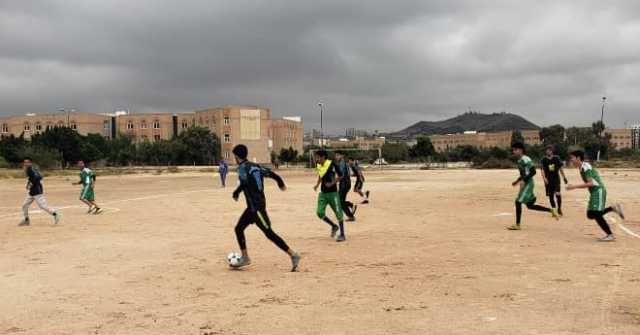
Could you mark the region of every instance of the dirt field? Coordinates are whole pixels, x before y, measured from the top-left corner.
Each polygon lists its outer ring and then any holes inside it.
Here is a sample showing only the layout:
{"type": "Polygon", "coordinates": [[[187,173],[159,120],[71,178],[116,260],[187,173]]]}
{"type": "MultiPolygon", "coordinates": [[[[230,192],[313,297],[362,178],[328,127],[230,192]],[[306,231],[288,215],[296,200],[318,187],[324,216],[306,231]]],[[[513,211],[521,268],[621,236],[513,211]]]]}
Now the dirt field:
{"type": "MultiPolygon", "coordinates": [[[[329,228],[314,216],[316,197],[312,189],[314,176],[297,172],[284,175],[290,189],[282,193],[269,181],[269,209],[275,230],[303,255],[300,273],[289,273],[289,259],[251,226],[247,238],[254,265],[240,272],[227,269],[225,254],[238,250],[232,229],[245,204],[231,201],[231,189],[219,189],[217,177],[204,174],[142,175],[98,177],[96,193],[107,212],[98,216],[87,216],[76,200],[79,190],[65,177],[46,178],[45,189],[50,204],[63,208],[63,223],[56,227],[44,213],[32,214],[32,227],[17,227],[24,190],[23,180],[0,180],[0,334],[445,334],[640,334],[640,235],[640,220],[640,171],[608,170],[603,173],[611,201],[624,201],[628,219],[621,228],[619,219],[613,226],[619,240],[614,243],[595,243],[602,234],[597,225],[584,219],[586,191],[565,192],[565,217],[558,223],[548,216],[524,210],[524,231],[511,232],[504,229],[513,222],[514,171],[408,171],[370,173],[367,185],[372,191],[372,203],[358,211],[358,222],[347,226],[347,242],[340,245],[329,238],[329,228]]],[[[546,204],[539,178],[537,195],[546,204]]],[[[577,181],[577,173],[572,169],[568,177],[577,181]]]]}

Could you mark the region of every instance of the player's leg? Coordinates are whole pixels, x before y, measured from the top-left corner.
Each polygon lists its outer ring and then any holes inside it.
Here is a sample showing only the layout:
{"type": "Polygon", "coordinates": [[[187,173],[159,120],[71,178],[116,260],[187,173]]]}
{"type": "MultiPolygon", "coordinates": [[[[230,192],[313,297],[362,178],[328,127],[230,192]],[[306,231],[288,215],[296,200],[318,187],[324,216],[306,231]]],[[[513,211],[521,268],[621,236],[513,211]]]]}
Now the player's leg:
{"type": "Polygon", "coordinates": [[[259,210],[255,213],[256,216],[255,220],[259,228],[270,241],[271,241],[283,251],[287,253],[291,257],[292,265],[292,272],[296,270],[298,266],[300,259],[300,255],[290,248],[284,240],[276,233],[272,230],[271,226],[271,222],[267,213],[265,209],[259,210]]]}
{"type": "Polygon", "coordinates": [[[344,215],[337,191],[330,194],[328,201],[329,205],[335,214],[339,224],[340,235],[338,236],[337,241],[340,242],[344,241],[346,239],[345,235],[344,226],[344,215]]]}
{"type": "Polygon", "coordinates": [[[29,212],[29,208],[34,201],[34,197],[27,195],[22,205],[23,216],[23,220],[20,222],[19,226],[28,226],[30,223],[29,212]]]}
{"type": "Polygon", "coordinates": [[[515,203],[516,223],[513,225],[508,227],[507,229],[512,230],[518,230],[522,229],[520,227],[522,215],[522,203],[521,203],[517,200],[516,199],[515,203]]]}
{"type": "Polygon", "coordinates": [[[611,230],[609,225],[604,217],[605,211],[587,210],[587,217],[592,220],[595,220],[601,229],[605,232],[606,236],[599,241],[611,241],[616,240],[611,230]]]}
{"type": "Polygon", "coordinates": [[[558,190],[555,194],[557,206],[558,214],[562,216],[563,215],[562,206],[562,199],[561,192],[558,190]]]}
{"type": "Polygon", "coordinates": [[[235,227],[235,233],[238,244],[241,250],[242,255],[242,259],[240,263],[237,267],[240,267],[248,265],[251,263],[247,248],[246,242],[246,238],[244,232],[247,227],[254,222],[254,216],[252,212],[247,208],[243,213],[237,223],[235,227]]]}
{"type": "Polygon", "coordinates": [[[36,203],[40,209],[53,216],[55,225],[56,224],[58,224],[60,219],[60,214],[54,209],[48,206],[47,202],[45,197],[41,194],[34,197],[36,203]]]}
{"type": "Polygon", "coordinates": [[[341,188],[339,192],[340,201],[342,209],[343,209],[344,213],[349,221],[355,221],[354,215],[351,210],[353,204],[347,201],[347,197],[349,190],[345,188],[341,188]]]}
{"type": "Polygon", "coordinates": [[[326,216],[326,208],[329,203],[327,193],[320,192],[318,196],[317,209],[316,213],[318,217],[326,223],[331,226],[331,237],[335,237],[335,236],[339,229],[337,225],[326,216]]]}
{"type": "Polygon", "coordinates": [[[555,209],[557,205],[555,199],[555,192],[552,184],[550,183],[549,183],[545,185],[545,188],[546,194],[549,199],[550,206],[555,209]]]}

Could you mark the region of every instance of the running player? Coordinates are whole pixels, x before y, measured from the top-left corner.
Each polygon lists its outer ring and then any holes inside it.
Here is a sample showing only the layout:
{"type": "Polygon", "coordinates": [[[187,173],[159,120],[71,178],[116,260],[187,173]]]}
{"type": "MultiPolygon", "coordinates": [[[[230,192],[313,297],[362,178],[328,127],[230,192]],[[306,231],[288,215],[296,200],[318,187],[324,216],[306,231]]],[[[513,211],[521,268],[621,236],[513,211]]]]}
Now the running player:
{"type": "Polygon", "coordinates": [[[369,199],[370,191],[363,192],[363,187],[365,180],[364,175],[362,169],[357,161],[349,158],[349,164],[353,172],[353,173],[356,178],[356,182],[354,188],[354,192],[358,193],[363,199],[362,204],[369,204],[369,199]]]}
{"type": "Polygon", "coordinates": [[[79,160],[77,163],[77,166],[80,170],[80,180],[72,185],[82,185],[82,187],[79,199],[88,206],[87,214],[100,214],[102,210],[95,201],[94,184],[95,184],[96,176],[94,172],[87,166],[83,160],[79,160]]]}
{"type": "Polygon", "coordinates": [[[532,161],[525,153],[524,143],[517,142],[512,145],[512,151],[518,160],[519,178],[511,184],[513,187],[520,185],[520,190],[515,202],[516,212],[516,223],[513,225],[508,227],[509,230],[520,230],[521,228],[522,204],[525,204],[528,209],[537,211],[550,212],[554,218],[558,219],[559,218],[555,209],[551,209],[546,207],[535,204],[536,200],[534,192],[535,185],[533,177],[535,176],[536,171],[532,161]]]}
{"type": "Polygon", "coordinates": [[[561,184],[560,176],[561,174],[565,184],[569,184],[563,169],[563,164],[559,156],[555,155],[553,146],[547,146],[545,150],[545,157],[541,160],[542,170],[542,175],[545,185],[546,194],[550,201],[551,207],[557,209],[558,214],[561,216],[563,215],[562,207],[561,184]]]}
{"type": "Polygon", "coordinates": [[[341,175],[339,186],[339,193],[341,205],[345,215],[347,216],[347,221],[353,222],[356,221],[355,217],[355,213],[357,210],[357,205],[355,205],[351,202],[347,200],[348,194],[351,188],[350,168],[344,157],[344,152],[338,151],[335,156],[338,170],[340,171],[339,175],[341,175]]]}
{"type": "Polygon", "coordinates": [[[24,218],[20,223],[19,226],[26,226],[30,225],[29,210],[30,205],[35,201],[40,209],[53,216],[54,220],[54,224],[58,224],[62,215],[57,211],[49,207],[43,194],[42,177],[40,173],[34,168],[31,158],[26,157],[23,161],[23,167],[28,180],[26,188],[28,190],[28,194],[23,203],[22,207],[24,218]]]}
{"type": "Polygon", "coordinates": [[[572,184],[567,185],[567,190],[588,188],[590,195],[587,211],[587,218],[596,221],[600,227],[607,235],[598,241],[606,242],[615,241],[615,238],[607,222],[604,217],[607,213],[614,212],[624,220],[624,215],[621,204],[617,203],[612,206],[605,208],[607,193],[605,186],[598,172],[588,163],[584,161],[584,151],[577,150],[572,152],[570,156],[571,161],[575,167],[579,169],[583,183],[574,185],[572,184]]]}
{"type": "Polygon", "coordinates": [[[222,187],[225,188],[226,186],[226,180],[229,168],[225,160],[223,159],[222,159],[219,164],[219,169],[218,171],[220,176],[221,182],[222,187]]]}
{"type": "Polygon", "coordinates": [[[318,196],[317,209],[317,216],[331,226],[331,237],[335,237],[339,230],[339,235],[336,240],[338,243],[346,240],[344,229],[343,213],[338,194],[337,185],[342,177],[339,170],[336,166],[334,162],[328,159],[328,153],[324,150],[319,150],[314,153],[317,164],[316,168],[319,176],[313,191],[317,191],[318,187],[321,186],[321,190],[318,196]],[[337,225],[326,216],[326,208],[328,204],[335,214],[339,223],[337,225]]]}
{"type": "Polygon", "coordinates": [[[240,184],[233,193],[233,199],[237,202],[241,192],[245,196],[247,207],[240,218],[235,228],[236,237],[242,253],[240,263],[235,267],[239,268],[251,264],[247,249],[244,231],[251,224],[256,223],[258,227],[270,241],[271,241],[290,256],[292,264],[292,272],[297,270],[300,260],[300,255],[289,247],[283,239],[272,230],[270,220],[266,210],[266,200],[264,192],[264,178],[267,177],[275,180],[282,191],[286,190],[285,184],[281,177],[267,168],[264,168],[247,160],[248,152],[248,148],[244,145],[236,145],[232,151],[238,166],[238,173],[240,184]]]}

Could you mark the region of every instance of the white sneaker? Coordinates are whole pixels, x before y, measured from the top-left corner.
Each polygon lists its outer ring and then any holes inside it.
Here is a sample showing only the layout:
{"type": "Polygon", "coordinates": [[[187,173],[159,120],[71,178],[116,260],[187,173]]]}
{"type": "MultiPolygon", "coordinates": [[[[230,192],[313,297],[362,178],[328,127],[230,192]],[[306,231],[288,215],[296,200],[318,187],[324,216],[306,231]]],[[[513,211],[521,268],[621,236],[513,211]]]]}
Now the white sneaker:
{"type": "Polygon", "coordinates": [[[613,234],[610,234],[606,236],[597,240],[600,242],[612,242],[616,240],[613,234]]]}
{"type": "Polygon", "coordinates": [[[624,213],[623,211],[623,207],[621,203],[615,203],[613,206],[614,212],[620,216],[624,221],[625,219],[624,213]]]}
{"type": "Polygon", "coordinates": [[[61,216],[60,212],[55,212],[53,216],[54,216],[54,224],[56,224],[56,225],[60,222],[61,216]]]}

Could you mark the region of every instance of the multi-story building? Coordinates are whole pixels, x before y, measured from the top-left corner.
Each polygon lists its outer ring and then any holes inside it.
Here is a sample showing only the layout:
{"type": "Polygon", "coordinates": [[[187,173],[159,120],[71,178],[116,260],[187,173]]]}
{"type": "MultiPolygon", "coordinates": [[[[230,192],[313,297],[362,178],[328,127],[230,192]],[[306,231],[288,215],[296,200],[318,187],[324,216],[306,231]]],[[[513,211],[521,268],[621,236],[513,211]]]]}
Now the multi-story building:
{"type": "Polygon", "coordinates": [[[631,131],[632,143],[632,148],[635,150],[640,150],[640,124],[635,124],[630,127],[631,131]]]}
{"type": "Polygon", "coordinates": [[[304,131],[301,117],[284,117],[281,119],[271,120],[271,135],[273,151],[277,153],[284,149],[293,148],[300,154],[302,154],[304,150],[304,131]]]}
{"type": "Polygon", "coordinates": [[[365,137],[368,137],[369,135],[368,131],[363,129],[351,128],[347,128],[345,132],[345,136],[349,139],[353,139],[365,137]]]}
{"type": "MultiPolygon", "coordinates": [[[[433,135],[429,137],[436,151],[440,152],[460,146],[470,145],[479,148],[487,148],[496,147],[507,148],[511,145],[512,137],[512,131],[504,131],[491,133],[479,132],[469,132],[444,135],[433,135]]],[[[521,132],[526,144],[533,145],[541,144],[539,132],[538,130],[522,130],[521,132]]]]}
{"type": "Polygon", "coordinates": [[[168,140],[195,126],[208,128],[221,139],[220,151],[223,158],[231,160],[233,147],[239,143],[249,146],[250,160],[261,163],[269,163],[271,159],[271,152],[283,148],[293,147],[301,153],[303,149],[303,124],[301,118],[290,117],[271,121],[271,113],[270,109],[253,106],[228,106],[181,113],[145,113],[135,114],[127,113],[105,114],[79,113],[44,115],[29,114],[24,116],[0,117],[0,136],[14,135],[19,137],[22,133],[28,138],[51,127],[69,127],[84,135],[96,133],[108,138],[113,138],[119,135],[129,136],[136,141],[149,141],[168,140]]]}
{"type": "Polygon", "coordinates": [[[633,133],[632,129],[605,129],[605,134],[611,135],[610,142],[614,147],[614,148],[618,150],[623,149],[629,149],[633,147],[633,139],[632,137],[633,133]]]}
{"type": "Polygon", "coordinates": [[[38,114],[32,113],[21,116],[0,117],[0,136],[6,136],[10,135],[19,136],[23,134],[25,138],[29,138],[34,135],[43,132],[48,129],[56,127],[69,127],[84,135],[92,133],[98,134],[110,138],[113,134],[112,130],[113,126],[112,119],[109,115],[88,113],[71,112],[69,113],[47,114],[38,114]]]}
{"type": "Polygon", "coordinates": [[[384,137],[379,137],[375,138],[367,138],[347,139],[347,138],[335,140],[328,140],[326,146],[333,149],[348,148],[353,148],[363,150],[373,150],[381,148],[385,143],[386,141],[384,137]]]}

